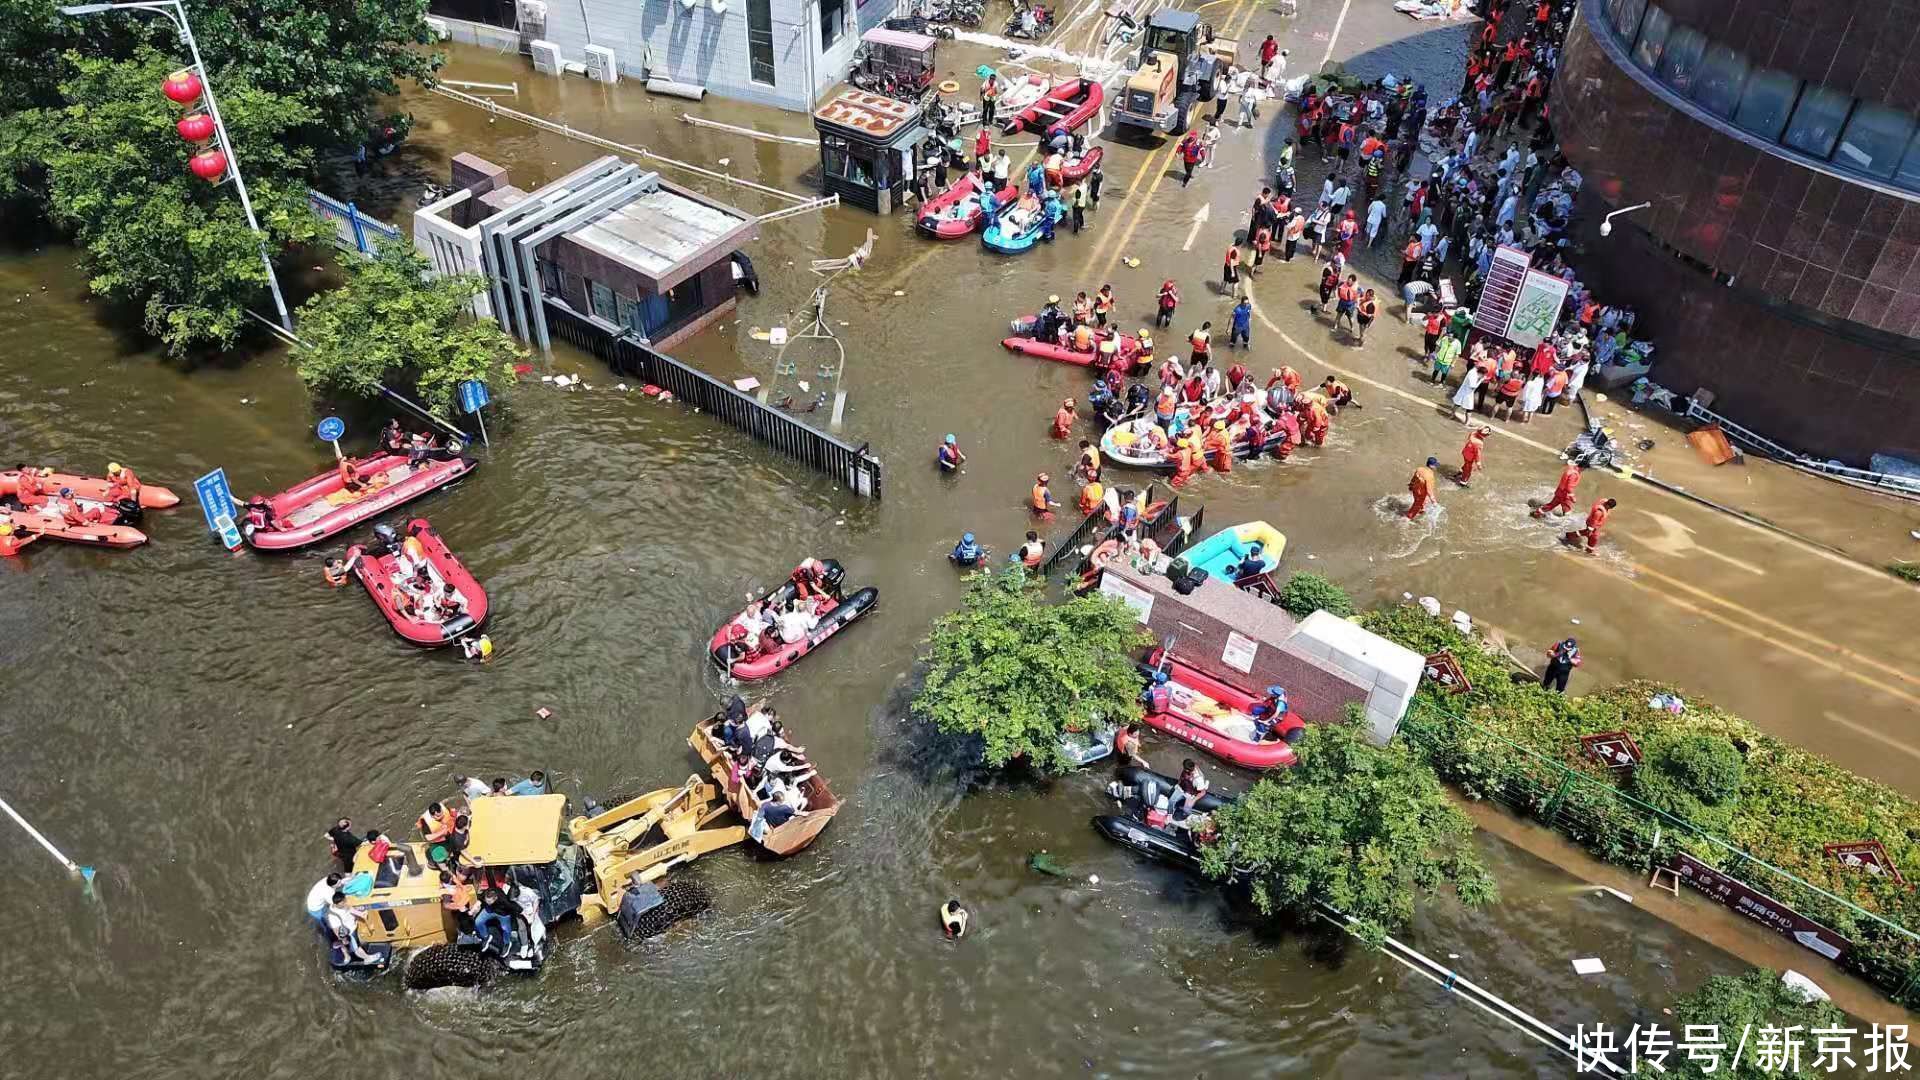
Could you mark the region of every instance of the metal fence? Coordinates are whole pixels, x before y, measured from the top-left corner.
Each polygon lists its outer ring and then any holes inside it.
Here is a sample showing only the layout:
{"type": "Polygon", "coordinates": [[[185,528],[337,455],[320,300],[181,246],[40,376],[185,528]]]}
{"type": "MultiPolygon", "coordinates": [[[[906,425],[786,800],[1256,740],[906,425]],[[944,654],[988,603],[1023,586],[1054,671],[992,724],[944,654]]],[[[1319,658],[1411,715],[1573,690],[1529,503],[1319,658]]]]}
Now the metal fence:
{"type": "MultiPolygon", "coordinates": [[[[1063,564],[1070,569],[1077,567],[1082,555],[1079,550],[1106,528],[1105,513],[1097,512],[1083,519],[1066,537],[1052,544],[1052,553],[1040,568],[1042,576],[1051,577],[1063,564]]],[[[1166,495],[1166,506],[1147,525],[1146,535],[1153,539],[1169,554],[1176,554],[1183,545],[1176,522],[1180,512],[1179,498],[1163,490],[1156,481],[1149,483],[1145,493],[1148,507],[1166,495]]],[[[1191,529],[1197,534],[1204,519],[1204,506],[1193,514],[1191,529]]]]}
{"type": "Polygon", "coordinates": [[[367,256],[374,254],[377,245],[402,240],[402,234],[398,228],[366,216],[351,202],[342,202],[315,190],[309,189],[309,205],[314,214],[332,227],[335,246],[345,250],[352,250],[367,256]]]}
{"type": "Polygon", "coordinates": [[[1638,799],[1617,786],[1532,750],[1485,726],[1416,697],[1397,734],[1432,763],[1441,777],[1562,833],[1605,860],[1649,872],[1685,849],[1725,874],[1813,919],[1839,922],[1857,944],[1842,960],[1843,965],[1885,991],[1894,1001],[1911,1006],[1920,998],[1920,934],[1750,853],[1726,839],[1638,799]]]}
{"type": "Polygon", "coordinates": [[[555,336],[605,360],[616,373],[643,380],[672,393],[674,397],[738,429],[771,448],[828,474],[856,494],[878,500],[882,493],[882,465],[863,444],[857,447],[812,427],[650,347],[627,330],[607,327],[548,297],[545,305],[549,328],[555,336]]]}

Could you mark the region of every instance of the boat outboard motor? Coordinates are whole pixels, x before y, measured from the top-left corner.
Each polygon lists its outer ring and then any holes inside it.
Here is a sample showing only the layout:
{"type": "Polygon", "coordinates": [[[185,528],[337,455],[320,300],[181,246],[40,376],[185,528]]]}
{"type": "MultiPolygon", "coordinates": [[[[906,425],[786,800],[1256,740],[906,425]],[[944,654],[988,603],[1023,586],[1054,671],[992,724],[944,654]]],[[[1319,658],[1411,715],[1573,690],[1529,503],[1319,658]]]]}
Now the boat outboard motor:
{"type": "Polygon", "coordinates": [[[845,574],[844,568],[835,560],[824,560],[823,583],[829,594],[837,597],[840,593],[841,587],[845,574]]]}
{"type": "Polygon", "coordinates": [[[396,531],[390,526],[385,523],[374,526],[375,543],[370,546],[375,554],[384,555],[396,550],[401,546],[396,531]]]}

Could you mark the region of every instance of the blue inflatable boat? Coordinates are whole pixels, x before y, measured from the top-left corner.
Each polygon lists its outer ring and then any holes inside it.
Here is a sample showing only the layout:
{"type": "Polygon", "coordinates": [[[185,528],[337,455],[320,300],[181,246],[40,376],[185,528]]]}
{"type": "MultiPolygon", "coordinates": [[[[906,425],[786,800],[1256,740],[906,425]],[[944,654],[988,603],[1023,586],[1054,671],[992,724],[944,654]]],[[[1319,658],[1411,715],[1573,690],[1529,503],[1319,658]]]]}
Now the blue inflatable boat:
{"type": "Polygon", "coordinates": [[[1250,557],[1254,543],[1260,544],[1261,572],[1270,573],[1278,566],[1286,545],[1286,537],[1265,521],[1254,521],[1231,527],[1209,536],[1180,553],[1191,567],[1204,570],[1211,576],[1231,583],[1248,574],[1235,575],[1228,572],[1250,557]]]}
{"type": "MultiPolygon", "coordinates": [[[[1039,239],[1042,232],[1041,224],[1038,219],[1024,231],[1009,233],[1004,228],[1005,214],[1000,214],[983,232],[983,246],[1001,254],[1019,254],[1030,250],[1039,239]]],[[[1043,216],[1057,225],[1062,216],[1062,206],[1057,198],[1051,196],[1044,202],[1043,216]]]]}

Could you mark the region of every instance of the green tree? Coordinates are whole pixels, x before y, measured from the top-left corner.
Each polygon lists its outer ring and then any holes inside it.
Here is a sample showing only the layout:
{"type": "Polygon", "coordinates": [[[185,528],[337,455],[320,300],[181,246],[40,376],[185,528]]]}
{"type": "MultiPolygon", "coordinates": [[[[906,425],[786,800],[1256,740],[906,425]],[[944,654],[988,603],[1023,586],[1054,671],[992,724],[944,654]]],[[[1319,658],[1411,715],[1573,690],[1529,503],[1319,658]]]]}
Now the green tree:
{"type": "Polygon", "coordinates": [[[1711,831],[1726,832],[1745,777],[1745,758],[1727,736],[1706,732],[1691,732],[1676,728],[1657,731],[1642,748],[1643,760],[1633,771],[1629,788],[1640,800],[1711,831]]]}
{"type": "Polygon", "coordinates": [[[1451,884],[1462,901],[1473,906],[1497,899],[1497,887],[1472,846],[1473,824],[1449,799],[1432,769],[1412,756],[1402,743],[1382,748],[1368,743],[1358,722],[1314,726],[1299,747],[1299,763],[1277,778],[1262,779],[1236,801],[1215,814],[1220,839],[1203,850],[1204,868],[1214,878],[1247,873],[1255,902],[1262,912],[1305,919],[1323,902],[1350,917],[1356,935],[1376,945],[1412,919],[1415,900],[1451,884]]]}
{"type": "MultiPolygon", "coordinates": [[[[94,293],[141,312],[143,326],[176,354],[194,347],[231,345],[244,322],[244,309],[263,300],[267,284],[259,244],[230,185],[213,186],[188,171],[189,150],[173,128],[180,112],[157,91],[173,62],[148,47],[128,61],[68,56],[69,76],[60,86],[68,105],[22,120],[41,126],[51,214],[83,247],[94,293]]],[[[310,164],[311,154],[288,137],[312,119],[298,102],[261,92],[237,80],[223,89],[222,108],[248,175],[250,195],[272,251],[317,240],[324,230],[308,209],[300,177],[310,164]]]]}
{"type": "Polygon", "coordinates": [[[1138,718],[1141,681],[1132,653],[1150,643],[1132,607],[1096,593],[1055,604],[1045,603],[1043,584],[1028,579],[1018,568],[973,575],[961,608],[936,619],[929,640],[931,655],[928,675],[914,702],[914,711],[944,732],[974,734],[984,739],[987,764],[998,768],[1023,757],[1045,773],[1064,773],[1074,766],[1057,748],[1063,733],[1101,723],[1118,724],[1138,718]]]}
{"type": "Polygon", "coordinates": [[[1345,618],[1354,612],[1354,604],[1346,591],[1329,579],[1317,573],[1302,571],[1291,575],[1281,590],[1280,605],[1295,617],[1304,618],[1319,610],[1324,610],[1340,618],[1345,618]]]}
{"type": "MultiPolygon", "coordinates": [[[[1705,1061],[1693,1061],[1683,1054],[1670,1055],[1665,1064],[1669,1076],[1685,1080],[1756,1080],[1785,1077],[1791,1080],[1812,1080],[1830,1075],[1828,1070],[1817,1067],[1813,1029],[1851,1027],[1844,1013],[1828,1001],[1806,998],[1770,970],[1756,968],[1738,976],[1715,976],[1673,1004],[1672,1030],[1681,1031],[1688,1025],[1713,1025],[1729,1049],[1719,1057],[1717,1071],[1708,1072],[1705,1061]],[[1803,1048],[1796,1061],[1770,1060],[1761,1049],[1764,1028],[1782,1029],[1799,1026],[1795,1036],[1803,1048]],[[1732,1047],[1740,1043],[1744,1031],[1747,1045],[1734,1069],[1732,1047]]],[[[1864,1053],[1864,1043],[1853,1046],[1856,1062],[1864,1053]]]]}
{"type": "Polygon", "coordinates": [[[486,288],[479,275],[432,275],[427,261],[404,241],[382,245],[376,258],[349,260],[345,266],[346,280],[342,288],[315,296],[300,309],[299,334],[303,343],[290,354],[303,381],[315,392],[377,396],[382,385],[414,394],[430,408],[451,414],[460,381],[476,379],[487,382],[495,397],[510,381],[508,363],[523,354],[516,343],[494,321],[472,315],[470,302],[486,288]]]}

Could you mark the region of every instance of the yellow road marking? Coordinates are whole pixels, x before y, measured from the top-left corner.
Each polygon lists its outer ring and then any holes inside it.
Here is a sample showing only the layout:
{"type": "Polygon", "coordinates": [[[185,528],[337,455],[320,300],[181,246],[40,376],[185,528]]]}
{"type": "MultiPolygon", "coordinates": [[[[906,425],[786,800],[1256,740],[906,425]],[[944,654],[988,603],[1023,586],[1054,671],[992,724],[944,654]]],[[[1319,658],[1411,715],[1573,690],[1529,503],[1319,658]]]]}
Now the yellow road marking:
{"type": "Polygon", "coordinates": [[[1850,720],[1828,709],[1823,714],[1826,719],[1884,744],[1907,755],[1920,758],[1920,750],[1902,741],[1894,739],[1882,733],[1850,720]]]}
{"type": "Polygon", "coordinates": [[[1843,666],[1829,659],[1781,640],[1777,637],[1682,599],[1649,585],[1615,573],[1585,556],[1562,552],[1576,564],[1620,580],[1632,587],[1648,593],[1670,604],[1721,624],[1736,632],[1750,637],[1879,691],[1920,707],[1920,696],[1885,684],[1872,677],[1843,666]]]}

